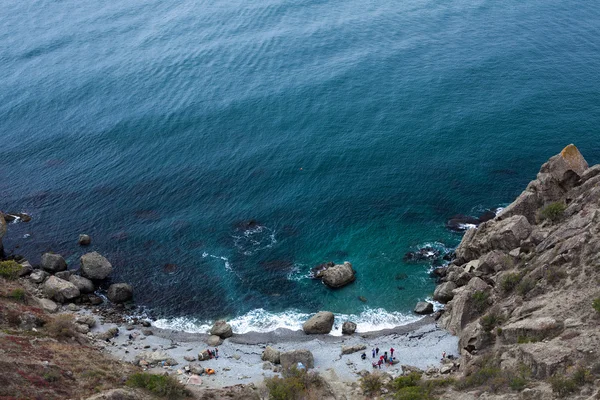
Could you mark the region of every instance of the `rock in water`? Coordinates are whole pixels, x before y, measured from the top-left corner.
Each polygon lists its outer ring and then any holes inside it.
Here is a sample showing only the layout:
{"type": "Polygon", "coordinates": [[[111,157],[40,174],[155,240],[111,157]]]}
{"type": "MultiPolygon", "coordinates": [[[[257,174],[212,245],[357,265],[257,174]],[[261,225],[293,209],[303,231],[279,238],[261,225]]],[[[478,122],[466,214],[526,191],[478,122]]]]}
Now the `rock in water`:
{"type": "Polygon", "coordinates": [[[94,285],[92,281],[86,278],[82,277],[78,275],[71,275],[68,279],[69,281],[75,285],[79,289],[81,293],[93,293],[95,289],[94,285]]]}
{"type": "Polygon", "coordinates": [[[45,270],[51,273],[55,273],[60,271],[64,271],[67,269],[67,265],[64,259],[61,255],[57,254],[49,253],[44,253],[41,258],[41,267],[45,270]]]}
{"type": "Polygon", "coordinates": [[[81,264],[81,272],[84,277],[94,280],[102,280],[106,278],[112,271],[112,266],[108,260],[97,252],[91,252],[83,255],[80,260],[81,264]]]}
{"type": "Polygon", "coordinates": [[[48,297],[53,299],[61,303],[71,300],[79,296],[80,294],[79,290],[76,286],[69,282],[55,277],[56,276],[50,276],[46,281],[43,288],[44,294],[48,297]]]}
{"type": "Polygon", "coordinates": [[[440,302],[445,303],[449,302],[454,297],[453,290],[457,288],[457,285],[453,282],[445,282],[437,287],[434,292],[433,299],[440,302]]]}
{"type": "Polygon", "coordinates": [[[281,352],[269,346],[267,346],[263,352],[260,358],[264,361],[268,361],[274,364],[279,364],[280,362],[280,358],[281,352]]]}
{"type": "Polygon", "coordinates": [[[81,234],[79,235],[78,244],[82,246],[87,246],[91,244],[91,238],[89,235],[85,234],[81,234]]]}
{"type": "Polygon", "coordinates": [[[348,321],[347,321],[343,323],[342,328],[342,334],[348,335],[352,335],[356,330],[357,326],[354,322],[348,321]]]}
{"type": "Polygon", "coordinates": [[[292,366],[296,366],[299,361],[307,368],[314,368],[314,358],[312,353],[309,350],[303,349],[288,352],[284,352],[280,354],[280,362],[284,370],[291,368],[292,366]]]}
{"type": "Polygon", "coordinates": [[[219,320],[214,323],[214,324],[210,331],[210,334],[218,336],[223,339],[233,336],[233,332],[231,326],[223,320],[219,320]]]}
{"type": "Polygon", "coordinates": [[[107,292],[107,296],[111,302],[116,303],[122,303],[132,299],[133,295],[133,289],[131,285],[124,283],[111,284],[107,292]]]}
{"type": "Polygon", "coordinates": [[[428,302],[418,302],[415,307],[414,312],[417,314],[426,315],[424,314],[429,314],[433,313],[433,304],[432,304],[428,302]]]}
{"type": "Polygon", "coordinates": [[[355,272],[352,267],[352,264],[348,262],[344,262],[344,264],[340,265],[335,265],[326,269],[325,271],[321,272],[322,280],[326,285],[332,288],[337,288],[342,287],[354,281],[355,279],[355,272]]]}
{"type": "Polygon", "coordinates": [[[328,334],[331,330],[333,326],[334,320],[334,314],[330,312],[322,311],[316,314],[308,320],[303,324],[303,329],[306,334],[328,334]]]}

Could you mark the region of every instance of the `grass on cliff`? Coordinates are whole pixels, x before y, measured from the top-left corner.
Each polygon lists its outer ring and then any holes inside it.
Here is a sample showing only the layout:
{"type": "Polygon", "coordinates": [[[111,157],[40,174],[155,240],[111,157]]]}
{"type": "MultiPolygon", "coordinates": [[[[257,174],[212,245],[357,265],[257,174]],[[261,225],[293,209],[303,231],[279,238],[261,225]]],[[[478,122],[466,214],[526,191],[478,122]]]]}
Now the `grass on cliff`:
{"type": "Polygon", "coordinates": [[[284,371],[283,378],[276,376],[264,380],[269,393],[269,400],[288,400],[311,399],[317,399],[322,397],[320,393],[321,389],[326,386],[322,377],[317,372],[308,372],[305,370],[294,367],[284,371]]]}
{"type": "Polygon", "coordinates": [[[467,375],[456,383],[455,388],[459,390],[468,390],[478,388],[496,393],[500,391],[510,389],[516,391],[522,391],[527,385],[531,376],[531,369],[522,363],[514,369],[501,369],[498,361],[490,356],[485,356],[480,361],[478,365],[471,367],[470,371],[467,371],[467,375]]]}
{"type": "Polygon", "coordinates": [[[553,202],[540,209],[539,215],[542,220],[549,220],[555,222],[562,218],[567,207],[563,202],[553,202]]]}
{"type": "Polygon", "coordinates": [[[169,375],[159,375],[142,372],[130,375],[126,383],[129,387],[140,388],[147,390],[156,395],[168,399],[176,399],[188,397],[192,394],[175,378],[169,375]]]}
{"type": "Polygon", "coordinates": [[[454,384],[455,380],[451,378],[433,379],[423,380],[421,374],[414,372],[394,379],[385,386],[383,382],[383,375],[377,372],[364,375],[360,381],[363,393],[371,398],[378,397],[384,388],[392,398],[398,400],[434,400],[439,389],[454,384]]]}
{"type": "Polygon", "coordinates": [[[0,277],[10,280],[14,280],[18,278],[18,275],[22,268],[22,266],[13,260],[9,260],[5,261],[0,261],[0,277]]]}
{"type": "Polygon", "coordinates": [[[597,312],[600,313],[600,298],[597,298],[593,300],[592,305],[593,309],[597,312]]]}
{"type": "Polygon", "coordinates": [[[567,377],[556,375],[548,379],[550,384],[551,384],[552,390],[558,397],[567,397],[577,392],[579,392],[582,387],[588,383],[592,383],[594,380],[593,374],[588,370],[579,365],[571,375],[567,377]]]}

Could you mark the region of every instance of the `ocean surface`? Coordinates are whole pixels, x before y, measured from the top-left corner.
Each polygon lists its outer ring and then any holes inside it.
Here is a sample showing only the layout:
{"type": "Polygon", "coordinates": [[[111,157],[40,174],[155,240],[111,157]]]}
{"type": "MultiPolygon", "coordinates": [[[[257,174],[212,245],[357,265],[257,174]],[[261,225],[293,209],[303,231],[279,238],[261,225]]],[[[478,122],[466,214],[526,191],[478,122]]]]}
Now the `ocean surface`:
{"type": "Polygon", "coordinates": [[[431,296],[436,283],[428,276],[433,262],[405,263],[404,254],[429,244],[445,253],[460,241],[460,234],[449,232],[443,224],[455,213],[477,215],[486,209],[509,204],[535,176],[541,164],[572,141],[592,164],[600,162],[600,1],[386,0],[212,0],[134,0],[123,2],[80,0],[3,0],[0,4],[0,210],[31,214],[32,222],[11,224],[5,243],[7,251],[25,255],[35,264],[44,251],[60,252],[75,269],[83,252],[97,250],[116,267],[112,280],[133,283],[136,301],[159,318],[158,326],[200,331],[217,318],[233,319],[235,331],[268,330],[283,326],[297,328],[308,313],[327,309],[359,323],[359,331],[382,328],[412,321],[414,303],[431,296]],[[308,276],[311,267],[326,261],[351,261],[357,273],[357,282],[334,292],[308,276]],[[79,233],[90,233],[94,242],[88,250],[76,245],[79,233]]]}

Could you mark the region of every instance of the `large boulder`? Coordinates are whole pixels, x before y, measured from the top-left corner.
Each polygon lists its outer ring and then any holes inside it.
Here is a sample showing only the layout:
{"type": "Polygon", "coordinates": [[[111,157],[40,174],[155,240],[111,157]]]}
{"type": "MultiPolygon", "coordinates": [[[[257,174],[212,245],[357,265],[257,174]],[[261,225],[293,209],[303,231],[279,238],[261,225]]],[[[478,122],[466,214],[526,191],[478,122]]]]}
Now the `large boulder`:
{"type": "Polygon", "coordinates": [[[457,288],[457,285],[453,282],[446,282],[436,287],[434,292],[433,299],[442,303],[446,303],[454,298],[453,290],[457,288]]]}
{"type": "Polygon", "coordinates": [[[343,355],[351,354],[360,351],[366,350],[366,345],[362,344],[363,345],[354,345],[342,346],[341,353],[343,355]]]}
{"type": "Polygon", "coordinates": [[[347,321],[343,323],[342,328],[342,334],[347,335],[351,335],[356,331],[357,327],[356,323],[349,321],[347,321]]]}
{"type": "Polygon", "coordinates": [[[50,276],[44,284],[43,289],[44,294],[49,298],[51,298],[61,303],[74,299],[80,295],[80,292],[78,288],[70,282],[60,279],[54,276],[50,276]]]}
{"type": "Polygon", "coordinates": [[[264,361],[268,361],[274,364],[279,364],[280,362],[280,358],[281,352],[269,346],[267,346],[263,352],[260,358],[264,361]]]}
{"type": "Polygon", "coordinates": [[[303,324],[303,331],[307,334],[328,334],[331,330],[333,326],[334,322],[334,314],[330,312],[325,311],[321,311],[313,316],[303,324]]]}
{"type": "Polygon", "coordinates": [[[40,270],[35,270],[30,274],[29,279],[30,281],[37,284],[43,283],[49,275],[46,271],[40,270]]]}
{"type": "Polygon", "coordinates": [[[67,263],[61,255],[52,253],[44,253],[41,258],[41,267],[46,271],[51,273],[55,273],[61,271],[65,271],[67,268],[67,263]]]}
{"type": "Polygon", "coordinates": [[[207,344],[212,347],[220,346],[223,342],[223,339],[220,337],[216,335],[210,335],[207,339],[207,344]]]}
{"type": "Polygon", "coordinates": [[[354,281],[355,279],[355,272],[352,267],[352,264],[348,262],[344,262],[344,264],[335,265],[326,269],[320,273],[323,283],[332,288],[337,288],[342,287],[354,281]]]}
{"type": "Polygon", "coordinates": [[[49,313],[54,313],[58,311],[59,306],[53,301],[49,299],[43,298],[38,298],[36,300],[40,307],[45,311],[49,313]]]}
{"type": "Polygon", "coordinates": [[[67,279],[72,283],[79,289],[81,293],[93,293],[95,289],[95,287],[92,281],[88,279],[78,275],[72,275],[67,279]]]}
{"type": "Polygon", "coordinates": [[[133,290],[132,286],[126,283],[118,283],[110,285],[110,286],[107,292],[107,296],[110,301],[114,303],[122,303],[132,299],[133,295],[133,290]]]}
{"type": "Polygon", "coordinates": [[[414,313],[422,315],[429,314],[433,313],[434,309],[432,304],[428,302],[423,302],[423,301],[417,303],[414,309],[414,313]]]}
{"type": "Polygon", "coordinates": [[[218,336],[223,339],[233,336],[233,333],[231,325],[227,323],[223,320],[219,320],[214,323],[214,324],[210,331],[210,334],[218,336]]]}
{"type": "Polygon", "coordinates": [[[81,273],[83,276],[92,280],[102,280],[108,277],[112,271],[112,266],[108,260],[97,252],[92,252],[83,255],[80,259],[81,267],[81,273]]]}
{"type": "Polygon", "coordinates": [[[280,362],[284,370],[296,366],[299,362],[303,364],[306,368],[314,368],[314,359],[313,354],[308,350],[304,349],[294,350],[295,351],[284,352],[280,354],[280,362]]]}

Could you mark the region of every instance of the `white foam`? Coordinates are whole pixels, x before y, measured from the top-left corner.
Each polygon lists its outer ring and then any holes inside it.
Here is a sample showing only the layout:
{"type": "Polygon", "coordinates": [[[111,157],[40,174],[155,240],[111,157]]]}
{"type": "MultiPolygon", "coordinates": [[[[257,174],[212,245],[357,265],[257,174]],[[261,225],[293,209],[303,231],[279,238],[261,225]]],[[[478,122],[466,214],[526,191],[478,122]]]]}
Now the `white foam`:
{"type": "MultiPolygon", "coordinates": [[[[279,313],[272,313],[261,308],[253,310],[241,316],[232,319],[228,321],[232,327],[234,333],[241,334],[251,332],[267,332],[282,328],[293,330],[301,330],[304,322],[312,315],[292,310],[279,313]]],[[[406,315],[399,312],[389,312],[381,308],[375,309],[366,309],[358,315],[336,314],[333,331],[329,334],[336,336],[341,336],[342,323],[349,320],[357,323],[357,333],[388,329],[414,322],[421,318],[411,315],[406,315]]],[[[193,333],[205,333],[209,331],[214,321],[202,321],[190,318],[180,317],[181,318],[161,319],[156,321],[152,324],[159,328],[183,331],[193,333]]]]}
{"type": "Polygon", "coordinates": [[[233,272],[231,265],[227,257],[222,256],[218,256],[210,254],[206,252],[203,252],[202,256],[203,258],[210,257],[215,259],[219,259],[224,261],[224,265],[225,269],[231,272],[233,272]]]}
{"type": "Polygon", "coordinates": [[[248,256],[265,249],[273,247],[277,242],[275,235],[275,230],[261,225],[259,225],[253,228],[244,231],[239,235],[232,235],[235,247],[243,254],[248,256]]]}
{"type": "Polygon", "coordinates": [[[458,224],[458,228],[462,230],[467,230],[472,228],[476,228],[478,226],[474,224],[464,223],[466,224],[458,224]]]}

